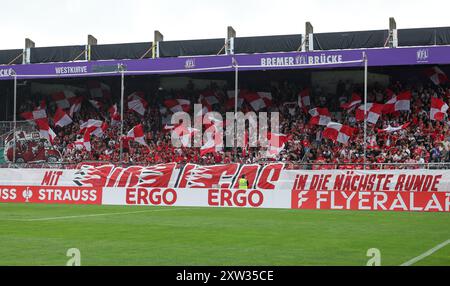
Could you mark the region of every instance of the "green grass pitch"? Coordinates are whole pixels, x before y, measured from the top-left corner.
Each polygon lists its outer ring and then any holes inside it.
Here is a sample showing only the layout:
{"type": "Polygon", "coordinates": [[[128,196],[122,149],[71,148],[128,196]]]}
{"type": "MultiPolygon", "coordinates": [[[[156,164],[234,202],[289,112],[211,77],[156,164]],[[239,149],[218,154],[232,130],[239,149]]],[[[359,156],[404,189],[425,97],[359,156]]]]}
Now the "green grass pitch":
{"type": "MultiPolygon", "coordinates": [[[[69,248],[78,248],[81,253],[81,265],[355,265],[364,266],[370,258],[366,256],[368,248],[378,248],[381,252],[381,265],[399,265],[423,253],[450,238],[450,213],[373,212],[357,211],[320,211],[264,209],[131,207],[119,206],[45,205],[33,204],[0,204],[0,265],[65,265],[68,259],[66,253],[69,248]]],[[[450,265],[450,245],[448,245],[413,265],[450,265]]]]}

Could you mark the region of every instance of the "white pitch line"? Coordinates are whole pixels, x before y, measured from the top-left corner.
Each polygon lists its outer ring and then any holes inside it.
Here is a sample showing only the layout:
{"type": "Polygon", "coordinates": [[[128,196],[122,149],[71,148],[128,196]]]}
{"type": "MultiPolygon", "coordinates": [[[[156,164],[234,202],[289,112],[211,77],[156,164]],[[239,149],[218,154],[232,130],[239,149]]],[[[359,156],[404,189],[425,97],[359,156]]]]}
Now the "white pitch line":
{"type": "Polygon", "coordinates": [[[171,211],[181,210],[194,209],[192,208],[175,208],[171,209],[166,209],[146,210],[130,212],[105,213],[99,214],[82,215],[74,216],[49,217],[47,218],[25,219],[18,219],[14,221],[23,221],[27,222],[40,221],[46,221],[64,219],[72,219],[77,218],[94,217],[103,216],[118,215],[122,215],[133,214],[150,212],[171,211]]]}
{"type": "Polygon", "coordinates": [[[449,244],[450,244],[450,239],[449,239],[444,242],[432,248],[420,255],[400,265],[401,266],[410,266],[423,259],[437,251],[442,248],[449,244]]]}

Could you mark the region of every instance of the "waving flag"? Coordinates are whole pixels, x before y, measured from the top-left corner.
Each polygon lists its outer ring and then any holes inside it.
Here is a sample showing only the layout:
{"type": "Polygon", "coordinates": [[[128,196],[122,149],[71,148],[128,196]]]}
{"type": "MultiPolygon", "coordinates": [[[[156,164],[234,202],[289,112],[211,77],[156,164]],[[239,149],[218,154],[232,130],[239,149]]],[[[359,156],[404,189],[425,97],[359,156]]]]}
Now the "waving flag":
{"type": "Polygon", "coordinates": [[[309,108],[311,104],[310,99],[310,90],[311,89],[307,88],[303,90],[298,94],[298,105],[301,109],[305,111],[309,108]]]}
{"type": "MultiPolygon", "coordinates": [[[[228,110],[236,108],[235,107],[235,92],[234,90],[232,91],[227,91],[227,100],[225,104],[225,105],[228,110]]],[[[238,110],[242,107],[244,100],[242,95],[239,90],[238,92],[238,96],[237,105],[238,110]]]]}
{"type": "Polygon", "coordinates": [[[128,96],[128,101],[131,101],[139,99],[145,100],[145,96],[144,92],[138,91],[136,92],[134,92],[128,96]]]}
{"type": "Polygon", "coordinates": [[[128,97],[129,99],[128,104],[128,108],[136,112],[142,116],[144,116],[146,110],[148,106],[148,104],[146,100],[142,96],[137,93],[134,93],[128,97]]]}
{"type": "Polygon", "coordinates": [[[219,104],[219,101],[217,97],[214,92],[208,92],[208,91],[201,94],[199,99],[202,104],[207,105],[211,107],[216,104],[219,104]]]}
{"type": "Polygon", "coordinates": [[[341,143],[343,144],[347,144],[349,140],[352,136],[354,132],[354,130],[352,127],[335,122],[328,122],[327,126],[323,132],[323,137],[331,140],[336,142],[336,141],[341,143]]]}
{"type": "Polygon", "coordinates": [[[130,130],[127,135],[128,138],[132,139],[140,144],[148,147],[148,146],[145,140],[145,135],[142,124],[138,124],[140,125],[137,125],[130,130]]]}
{"type": "Polygon", "coordinates": [[[50,127],[48,123],[48,119],[46,118],[42,119],[39,119],[35,120],[36,123],[38,127],[39,131],[41,137],[47,139],[52,145],[53,143],[54,138],[56,138],[56,135],[50,127]]]}
{"type": "Polygon", "coordinates": [[[62,108],[58,107],[55,114],[53,119],[55,126],[65,127],[65,126],[69,125],[73,122],[71,118],[68,115],[62,108]]]}
{"type": "Polygon", "coordinates": [[[266,157],[273,158],[277,156],[285,147],[285,143],[286,144],[288,140],[288,136],[284,134],[281,134],[269,132],[267,137],[269,145],[269,146],[266,152],[266,157]]]}
{"type": "Polygon", "coordinates": [[[121,118],[121,117],[118,110],[117,104],[115,104],[109,108],[108,111],[110,115],[111,121],[111,125],[114,126],[118,124],[120,122],[121,118]]]}
{"type": "Polygon", "coordinates": [[[316,125],[320,125],[325,126],[331,121],[331,115],[327,108],[314,108],[308,111],[311,116],[310,124],[316,125]]]}
{"type": "Polygon", "coordinates": [[[172,130],[178,137],[181,143],[181,147],[191,147],[191,145],[192,139],[196,132],[199,132],[199,130],[194,128],[188,127],[186,127],[186,126],[182,124],[177,126],[173,126],[172,130]]]}
{"type": "MultiPolygon", "coordinates": [[[[384,106],[383,104],[373,103],[367,103],[367,122],[374,124],[376,124],[380,117],[382,113],[384,106]]],[[[364,105],[362,105],[356,110],[355,115],[357,121],[364,121],[364,105]]]]}
{"type": "Polygon", "coordinates": [[[435,85],[438,85],[446,83],[448,81],[448,77],[447,76],[439,67],[435,66],[426,70],[425,73],[435,85]]]}
{"type": "Polygon", "coordinates": [[[72,104],[77,97],[72,91],[66,90],[64,91],[63,91],[52,94],[52,98],[58,107],[65,109],[69,109],[72,104]]]}
{"type": "Polygon", "coordinates": [[[409,123],[406,123],[402,125],[397,127],[393,127],[389,125],[388,127],[384,129],[378,130],[378,133],[381,133],[385,132],[390,133],[402,130],[407,128],[411,123],[412,122],[407,122],[409,123]]]}
{"type": "Polygon", "coordinates": [[[91,96],[91,98],[104,99],[112,98],[111,97],[111,90],[109,86],[103,83],[96,81],[89,81],[88,84],[89,91],[91,96]]]}
{"type": "Polygon", "coordinates": [[[200,156],[203,156],[210,153],[216,153],[222,150],[223,148],[223,142],[215,132],[207,132],[206,134],[205,132],[206,140],[204,140],[204,143],[200,149],[200,156]]]}
{"type": "Polygon", "coordinates": [[[249,92],[251,93],[246,93],[244,96],[245,100],[250,104],[254,111],[259,111],[265,108],[272,106],[272,97],[271,93],[265,92],[249,92]]]}
{"type": "Polygon", "coordinates": [[[91,150],[91,145],[90,141],[91,133],[89,130],[86,130],[83,135],[83,137],[75,141],[75,146],[80,147],[79,149],[81,149],[84,147],[89,153],[91,150]]]}
{"type": "Polygon", "coordinates": [[[164,101],[164,105],[174,113],[183,111],[185,112],[189,112],[191,108],[191,103],[189,100],[183,99],[169,99],[164,101]]]}
{"type": "Polygon", "coordinates": [[[31,120],[46,119],[47,117],[47,115],[45,109],[42,109],[38,108],[31,112],[24,112],[20,114],[20,116],[27,120],[31,120]]]}
{"type": "Polygon", "coordinates": [[[107,124],[100,120],[89,119],[89,120],[81,124],[79,133],[82,134],[87,132],[91,135],[97,136],[98,137],[102,137],[107,128],[107,124]]]}
{"type": "Polygon", "coordinates": [[[412,95],[410,91],[406,91],[392,97],[384,106],[383,113],[393,113],[397,111],[409,111],[410,109],[410,103],[412,96],[412,95]]]}
{"type": "Polygon", "coordinates": [[[356,93],[353,93],[351,98],[350,102],[342,104],[341,107],[342,108],[345,110],[349,111],[354,109],[355,108],[359,105],[361,104],[362,100],[360,95],[356,93]]]}
{"type": "Polygon", "coordinates": [[[72,104],[71,104],[69,113],[72,118],[74,114],[74,113],[78,113],[81,109],[82,101],[83,101],[83,97],[79,96],[80,97],[77,97],[72,100],[72,104]]]}
{"type": "Polygon", "coordinates": [[[443,100],[433,97],[431,99],[430,120],[442,121],[445,117],[449,108],[449,107],[443,100]]]}

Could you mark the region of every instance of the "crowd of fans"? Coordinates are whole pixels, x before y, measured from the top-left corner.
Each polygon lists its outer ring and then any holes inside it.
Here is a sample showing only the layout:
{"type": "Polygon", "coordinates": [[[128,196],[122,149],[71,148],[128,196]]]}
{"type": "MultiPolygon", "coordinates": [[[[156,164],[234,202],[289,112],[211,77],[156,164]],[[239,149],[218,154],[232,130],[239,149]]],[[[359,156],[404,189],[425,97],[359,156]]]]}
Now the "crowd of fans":
{"type": "MultiPolygon", "coordinates": [[[[386,164],[397,163],[417,164],[439,162],[450,162],[450,132],[447,117],[441,122],[430,119],[430,97],[438,97],[448,103],[450,96],[450,88],[425,82],[406,85],[397,81],[389,86],[377,84],[368,87],[368,102],[385,103],[394,94],[407,90],[412,91],[411,110],[382,115],[376,124],[368,124],[366,142],[364,142],[364,124],[355,120],[355,110],[347,111],[340,108],[341,104],[349,101],[354,92],[362,94],[361,86],[347,82],[339,82],[334,94],[323,94],[318,87],[310,87],[311,107],[327,107],[332,115],[332,120],[355,128],[355,133],[346,145],[322,137],[323,126],[309,124],[311,116],[302,108],[297,105],[298,93],[306,88],[293,83],[285,82],[271,88],[272,104],[266,111],[280,113],[280,132],[290,136],[285,148],[274,158],[267,158],[265,150],[259,147],[247,148],[224,148],[223,152],[212,153],[201,156],[199,147],[176,148],[172,146],[170,133],[163,129],[168,114],[162,114],[161,108],[163,100],[169,98],[188,98],[192,104],[197,103],[201,94],[206,92],[215,94],[220,102],[213,106],[214,111],[226,113],[227,88],[213,84],[206,89],[198,90],[191,81],[185,89],[168,91],[156,88],[145,92],[148,107],[144,117],[125,108],[124,133],[139,123],[143,124],[147,147],[123,138],[123,164],[154,164],[172,162],[182,163],[217,164],[234,162],[245,163],[262,163],[270,161],[282,161],[290,164],[309,163],[315,165],[314,168],[328,168],[337,166],[325,164],[341,164],[382,163],[386,164]],[[406,129],[390,133],[378,131],[389,126],[398,126],[408,122],[412,123],[406,129]],[[366,158],[364,159],[364,144],[366,144],[366,158]]],[[[57,136],[53,145],[61,152],[63,162],[76,163],[86,161],[99,161],[118,162],[120,155],[120,124],[111,124],[108,108],[117,101],[114,97],[106,99],[103,108],[95,109],[86,99],[80,111],[73,116],[74,123],[63,128],[53,127],[57,136]],[[92,152],[78,147],[73,143],[82,137],[80,130],[80,123],[89,119],[98,119],[108,123],[108,127],[103,137],[91,137],[92,152]]],[[[51,116],[56,108],[48,96],[47,113],[51,116]]],[[[31,101],[21,105],[21,111],[30,110],[36,103],[31,101]]],[[[245,101],[241,110],[251,110],[251,106],[245,101]]],[[[83,94],[88,99],[89,93],[83,94]]]]}

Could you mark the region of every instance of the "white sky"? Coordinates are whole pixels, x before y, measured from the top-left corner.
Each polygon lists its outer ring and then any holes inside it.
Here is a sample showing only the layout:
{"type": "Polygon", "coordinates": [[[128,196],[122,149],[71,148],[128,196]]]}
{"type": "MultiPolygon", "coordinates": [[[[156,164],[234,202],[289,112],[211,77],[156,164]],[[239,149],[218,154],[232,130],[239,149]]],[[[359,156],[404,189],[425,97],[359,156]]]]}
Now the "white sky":
{"type": "Polygon", "coordinates": [[[221,38],[226,37],[226,27],[231,24],[236,30],[238,36],[250,36],[275,35],[304,33],[304,22],[311,21],[316,32],[325,32],[348,31],[388,28],[388,18],[392,16],[396,18],[398,28],[450,26],[450,0],[280,0],[132,0],[0,0],[0,49],[23,48],[25,37],[31,38],[38,47],[85,44],[88,33],[96,36],[100,44],[153,41],[153,30],[161,30],[166,40],[221,38]]]}

